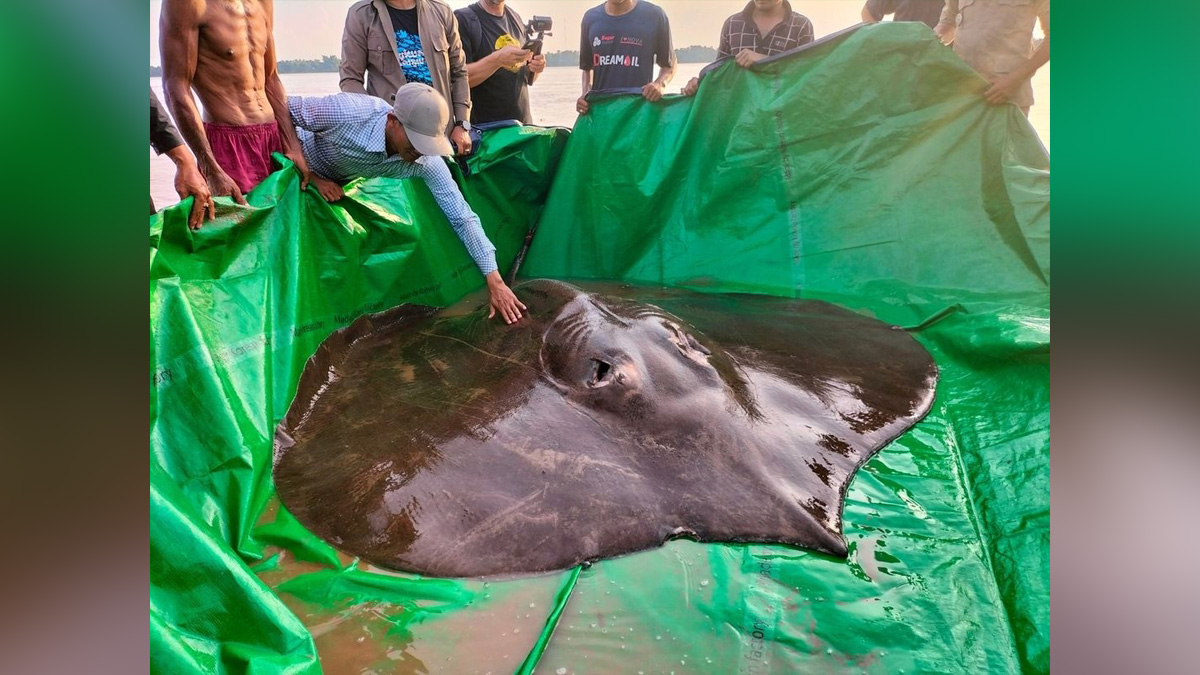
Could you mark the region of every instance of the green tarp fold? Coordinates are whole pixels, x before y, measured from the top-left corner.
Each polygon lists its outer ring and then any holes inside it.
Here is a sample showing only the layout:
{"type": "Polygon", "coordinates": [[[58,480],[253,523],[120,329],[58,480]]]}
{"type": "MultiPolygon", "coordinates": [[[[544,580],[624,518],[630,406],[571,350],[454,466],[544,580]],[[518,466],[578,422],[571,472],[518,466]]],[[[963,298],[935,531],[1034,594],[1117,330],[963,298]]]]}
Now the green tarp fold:
{"type": "Polygon", "coordinates": [[[632,97],[598,99],[572,132],[528,127],[490,131],[463,184],[507,270],[531,227],[538,227],[521,276],[663,283],[708,292],[738,291],[823,299],[909,328],[934,356],[942,375],[929,417],[867,462],[850,487],[844,514],[848,560],[768,545],[705,545],[687,541],[554,575],[512,580],[442,580],[390,573],[351,559],[308,533],[280,506],[271,483],[271,434],[292,399],[301,368],[323,338],[361,314],[407,302],[446,305],[483,285],[470,259],[420,181],[367,180],[354,183],[337,205],[300,191],[294,169],[286,165],[251,193],[249,207],[222,204],[218,221],[189,233],[185,202],[151,219],[151,670],[162,673],[517,672],[574,673],[955,672],[1043,672],[1049,669],[1049,172],[1047,155],[1019,110],[983,103],[984,82],[919,24],[882,24],[854,29],[746,71],[729,62],[707,72],[698,96],[651,104],[632,97]]]}

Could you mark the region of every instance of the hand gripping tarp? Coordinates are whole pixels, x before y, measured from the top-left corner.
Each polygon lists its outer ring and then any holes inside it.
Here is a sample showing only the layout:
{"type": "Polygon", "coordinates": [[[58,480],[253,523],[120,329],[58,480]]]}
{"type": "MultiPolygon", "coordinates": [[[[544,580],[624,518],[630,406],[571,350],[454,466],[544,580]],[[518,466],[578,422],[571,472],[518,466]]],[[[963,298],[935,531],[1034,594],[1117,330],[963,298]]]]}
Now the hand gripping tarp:
{"type": "Polygon", "coordinates": [[[407,301],[446,305],[482,283],[424,187],[414,181],[361,181],[335,206],[299,190],[294,170],[285,167],[251,194],[251,207],[222,207],[223,217],[196,233],[186,231],[186,202],[152,219],[151,337],[152,665],[156,673],[537,672],[549,673],[1042,672],[1049,669],[1049,176],[1047,155],[1018,109],[983,103],[984,82],[919,24],[886,24],[854,29],[747,70],[727,62],[708,71],[697,96],[651,104],[629,96],[595,100],[561,153],[564,132],[526,128],[492,132],[463,184],[507,268],[533,222],[540,222],[522,276],[623,279],[683,286],[706,292],[739,291],[825,299],[906,327],[931,351],[942,372],[934,408],[923,421],[864,466],[850,487],[843,519],[851,553],[847,561],[774,545],[704,545],[680,540],[658,549],[554,575],[506,581],[438,580],[385,572],[354,561],[309,534],[280,507],[270,482],[272,429],[290,402],[301,367],[324,337],[359,314],[407,301]]]}

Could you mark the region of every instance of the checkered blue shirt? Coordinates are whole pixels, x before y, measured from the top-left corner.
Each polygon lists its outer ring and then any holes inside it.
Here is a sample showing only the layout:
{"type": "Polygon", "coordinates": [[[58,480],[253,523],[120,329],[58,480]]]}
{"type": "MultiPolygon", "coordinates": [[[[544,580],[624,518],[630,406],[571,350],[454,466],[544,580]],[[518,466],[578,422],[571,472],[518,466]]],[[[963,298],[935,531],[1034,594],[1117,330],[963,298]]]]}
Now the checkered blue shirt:
{"type": "Polygon", "coordinates": [[[466,202],[443,160],[438,157],[423,157],[415,163],[387,153],[384,132],[386,117],[392,107],[381,99],[369,95],[344,92],[326,96],[310,97],[288,96],[288,107],[310,169],[324,177],[340,181],[360,177],[423,178],[453,228],[484,276],[496,270],[495,248],[484,232],[478,217],[466,202]]]}

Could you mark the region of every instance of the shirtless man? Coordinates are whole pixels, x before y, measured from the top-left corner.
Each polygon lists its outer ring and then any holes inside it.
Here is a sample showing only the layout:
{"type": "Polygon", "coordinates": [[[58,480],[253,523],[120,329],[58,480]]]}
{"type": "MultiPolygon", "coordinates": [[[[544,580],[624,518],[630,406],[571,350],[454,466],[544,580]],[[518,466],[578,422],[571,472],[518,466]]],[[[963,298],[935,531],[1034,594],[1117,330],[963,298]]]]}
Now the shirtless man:
{"type": "Polygon", "coordinates": [[[271,172],[271,152],[280,151],[294,162],[302,177],[301,188],[307,187],[309,172],[289,113],[285,91],[277,73],[273,29],[273,0],[163,0],[161,16],[161,49],[165,98],[178,128],[191,149],[213,196],[227,195],[244,205],[243,195],[271,172]],[[203,120],[191,94],[194,89],[204,110],[203,120]]]}

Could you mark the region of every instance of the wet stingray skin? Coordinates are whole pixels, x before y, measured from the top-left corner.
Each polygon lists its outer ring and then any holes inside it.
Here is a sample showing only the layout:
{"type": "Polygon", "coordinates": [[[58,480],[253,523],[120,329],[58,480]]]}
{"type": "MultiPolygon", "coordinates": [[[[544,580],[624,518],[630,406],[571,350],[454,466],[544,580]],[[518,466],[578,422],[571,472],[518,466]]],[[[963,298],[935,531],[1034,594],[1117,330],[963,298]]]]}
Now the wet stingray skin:
{"type": "Polygon", "coordinates": [[[274,475],[279,496],[301,523],[337,548],[383,567],[435,576],[454,577],[539,573],[651,548],[679,535],[711,542],[777,542],[844,557],[847,548],[841,534],[842,499],[855,470],[881,447],[917,422],[931,406],[938,372],[927,351],[903,330],[823,302],[610,286],[602,296],[557,281],[533,280],[514,289],[529,307],[528,316],[513,326],[486,319],[487,307],[466,313],[409,305],[363,317],[327,338],[304,369],[293,405],[276,431],[274,475]]]}

